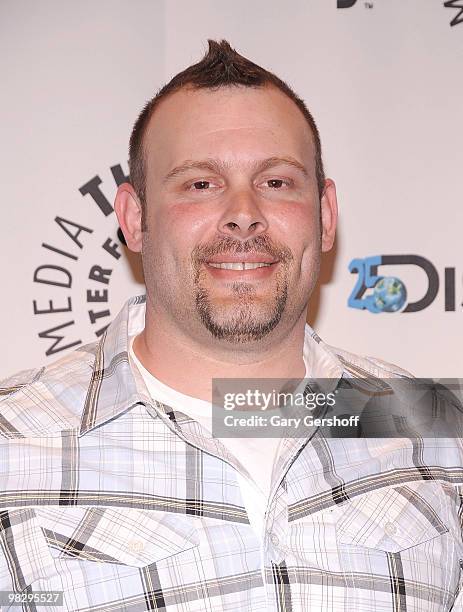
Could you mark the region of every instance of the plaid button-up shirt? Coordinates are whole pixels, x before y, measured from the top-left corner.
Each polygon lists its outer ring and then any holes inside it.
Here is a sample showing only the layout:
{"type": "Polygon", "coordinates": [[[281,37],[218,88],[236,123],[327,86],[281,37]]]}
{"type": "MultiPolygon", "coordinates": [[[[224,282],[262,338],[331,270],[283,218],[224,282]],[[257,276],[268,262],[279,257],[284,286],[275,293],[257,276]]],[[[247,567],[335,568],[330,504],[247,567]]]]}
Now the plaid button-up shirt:
{"type": "MultiPolygon", "coordinates": [[[[436,612],[463,609],[462,570],[463,456],[461,439],[367,439],[325,438],[315,426],[304,439],[284,439],[273,473],[273,482],[261,538],[250,526],[236,475],[249,476],[241,463],[185,412],[176,411],[148,396],[144,382],[128,358],[128,338],[143,328],[144,297],[130,299],[98,343],[83,346],[48,367],[20,373],[1,384],[0,431],[3,437],[0,447],[0,589],[19,592],[64,591],[63,606],[42,605],[42,610],[137,612],[152,610],[171,612],[352,611],[436,612]]],[[[325,345],[314,332],[310,338],[315,367],[321,363],[339,377],[378,377],[405,376],[404,372],[377,360],[358,357],[325,345]]],[[[33,602],[22,609],[36,610],[33,602]]]]}

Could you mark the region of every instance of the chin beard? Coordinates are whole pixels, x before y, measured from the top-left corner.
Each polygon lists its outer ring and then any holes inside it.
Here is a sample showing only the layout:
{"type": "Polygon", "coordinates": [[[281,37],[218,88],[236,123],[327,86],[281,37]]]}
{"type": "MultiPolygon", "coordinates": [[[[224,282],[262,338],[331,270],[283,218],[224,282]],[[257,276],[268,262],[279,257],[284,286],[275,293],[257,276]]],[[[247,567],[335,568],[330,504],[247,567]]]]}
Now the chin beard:
{"type": "Polygon", "coordinates": [[[288,294],[288,286],[286,279],[282,284],[278,284],[275,296],[271,310],[265,320],[259,320],[258,307],[253,298],[254,288],[245,283],[234,282],[232,289],[236,297],[236,302],[230,306],[231,313],[229,317],[220,317],[210,298],[207,290],[202,287],[197,287],[195,299],[196,309],[202,323],[215,338],[223,340],[236,344],[241,344],[260,340],[272,331],[279,323],[286,306],[288,294]]]}
{"type": "Polygon", "coordinates": [[[196,310],[202,324],[214,337],[235,344],[241,344],[260,340],[270,333],[279,323],[287,306],[290,266],[294,258],[290,249],[284,245],[274,243],[267,235],[260,235],[244,243],[229,236],[221,236],[214,244],[197,246],[192,253],[191,257],[196,310]],[[267,253],[280,262],[281,269],[278,273],[273,291],[265,302],[257,296],[255,287],[251,284],[243,281],[236,281],[230,284],[232,297],[228,305],[216,304],[207,286],[203,284],[204,279],[201,266],[210,258],[218,254],[235,253],[251,253],[253,252],[267,253]]]}

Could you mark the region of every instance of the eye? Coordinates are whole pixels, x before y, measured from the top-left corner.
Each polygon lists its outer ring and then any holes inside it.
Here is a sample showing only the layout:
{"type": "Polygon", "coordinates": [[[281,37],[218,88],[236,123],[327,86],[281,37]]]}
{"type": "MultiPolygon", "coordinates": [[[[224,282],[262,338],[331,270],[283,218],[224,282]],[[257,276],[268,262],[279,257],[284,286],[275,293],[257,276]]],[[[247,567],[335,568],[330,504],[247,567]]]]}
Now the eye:
{"type": "Polygon", "coordinates": [[[275,190],[277,190],[281,189],[281,187],[290,185],[290,182],[286,180],[280,179],[269,179],[264,182],[268,185],[268,186],[275,190]]]}
{"type": "Polygon", "coordinates": [[[191,184],[190,189],[191,187],[195,188],[192,190],[207,190],[210,184],[210,182],[205,180],[198,180],[200,181],[195,181],[195,182],[191,184]]]}

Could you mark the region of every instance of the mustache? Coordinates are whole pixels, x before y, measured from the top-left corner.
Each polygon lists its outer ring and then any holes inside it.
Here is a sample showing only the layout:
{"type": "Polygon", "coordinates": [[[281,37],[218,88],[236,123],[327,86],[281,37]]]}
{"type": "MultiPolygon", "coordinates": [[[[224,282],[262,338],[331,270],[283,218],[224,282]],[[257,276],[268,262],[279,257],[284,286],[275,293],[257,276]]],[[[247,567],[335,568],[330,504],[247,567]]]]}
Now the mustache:
{"type": "Polygon", "coordinates": [[[284,245],[276,243],[267,235],[260,235],[243,242],[227,236],[221,236],[218,240],[211,244],[201,244],[196,246],[192,252],[192,259],[194,263],[199,264],[206,262],[212,257],[221,254],[229,253],[236,254],[244,254],[253,252],[262,253],[266,253],[284,264],[291,262],[294,258],[291,250],[284,245]]]}

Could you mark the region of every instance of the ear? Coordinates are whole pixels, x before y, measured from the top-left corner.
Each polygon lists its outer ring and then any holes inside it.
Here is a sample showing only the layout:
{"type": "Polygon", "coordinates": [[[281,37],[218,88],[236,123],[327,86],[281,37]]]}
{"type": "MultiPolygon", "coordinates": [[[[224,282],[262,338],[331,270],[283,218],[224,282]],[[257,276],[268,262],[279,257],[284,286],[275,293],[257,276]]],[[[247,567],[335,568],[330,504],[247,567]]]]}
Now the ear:
{"type": "Polygon", "coordinates": [[[322,252],[328,252],[332,247],[334,242],[338,215],[338,209],[335,182],[331,179],[325,179],[325,186],[320,203],[321,209],[322,233],[321,244],[322,242],[322,252]]]}
{"type": "Polygon", "coordinates": [[[118,188],[115,200],[114,207],[120,227],[124,235],[128,248],[135,252],[141,252],[142,246],[142,206],[131,184],[127,183],[123,183],[118,188]]]}

